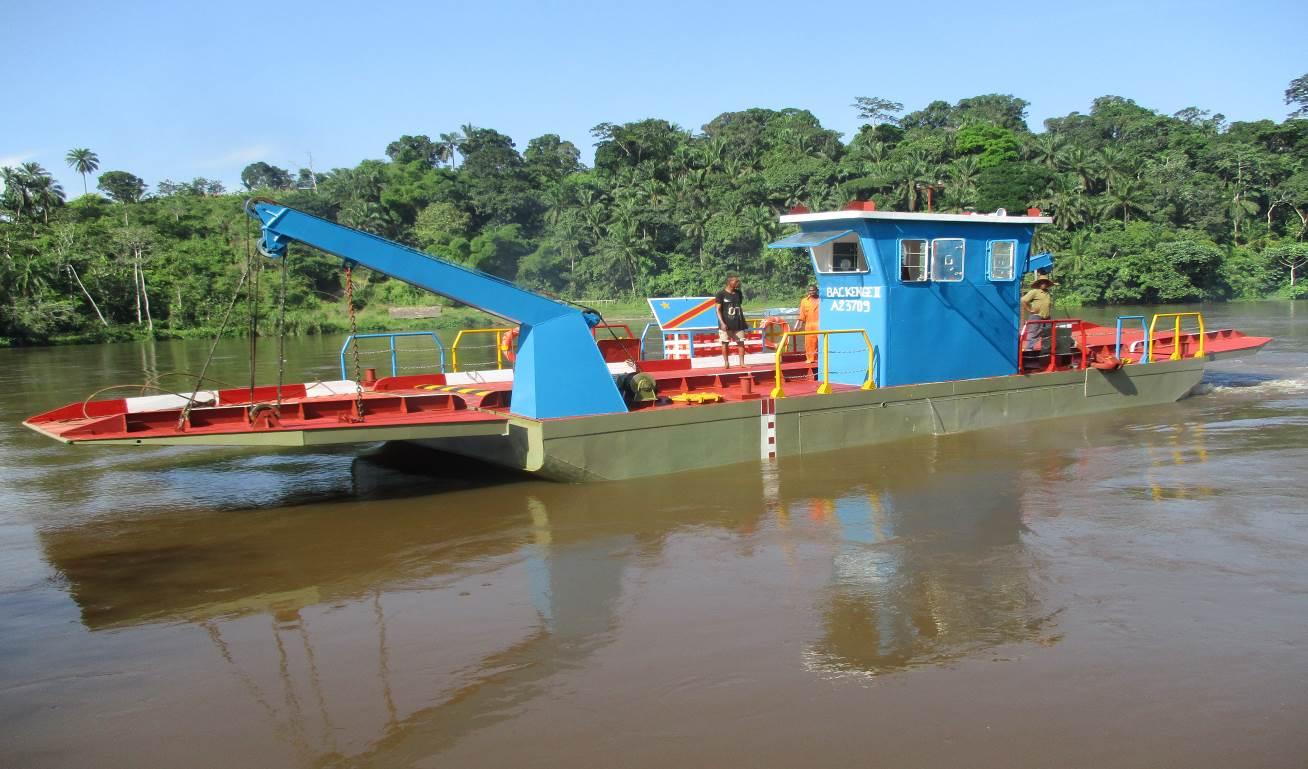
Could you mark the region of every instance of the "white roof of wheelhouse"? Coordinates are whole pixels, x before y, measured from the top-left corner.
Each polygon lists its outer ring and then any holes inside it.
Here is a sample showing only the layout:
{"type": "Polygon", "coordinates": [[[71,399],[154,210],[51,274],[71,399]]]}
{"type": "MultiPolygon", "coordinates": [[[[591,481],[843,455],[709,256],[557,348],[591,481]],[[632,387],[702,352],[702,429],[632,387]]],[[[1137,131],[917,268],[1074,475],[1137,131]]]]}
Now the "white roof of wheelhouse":
{"type": "Polygon", "coordinates": [[[850,210],[788,214],[779,217],[782,224],[824,222],[858,219],[905,220],[952,222],[1014,224],[1051,224],[1054,218],[1047,216],[1019,216],[991,214],[945,214],[909,212],[850,210]]]}

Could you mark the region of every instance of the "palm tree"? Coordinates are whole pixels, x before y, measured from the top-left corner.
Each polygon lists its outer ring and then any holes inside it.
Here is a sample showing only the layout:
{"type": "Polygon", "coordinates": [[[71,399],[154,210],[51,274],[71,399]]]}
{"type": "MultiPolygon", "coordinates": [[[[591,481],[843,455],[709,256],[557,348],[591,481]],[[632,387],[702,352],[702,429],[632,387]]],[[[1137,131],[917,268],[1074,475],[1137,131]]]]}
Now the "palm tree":
{"type": "Polygon", "coordinates": [[[1058,166],[1060,170],[1071,172],[1081,179],[1082,189],[1087,193],[1093,192],[1094,182],[1095,164],[1090,156],[1079,146],[1074,145],[1061,151],[1057,158],[1058,166]]]}
{"type": "Polygon", "coordinates": [[[1028,158],[1033,161],[1049,168],[1056,168],[1058,164],[1058,156],[1065,143],[1063,137],[1058,134],[1048,132],[1043,134],[1035,135],[1026,149],[1028,158]]]}
{"type": "Polygon", "coordinates": [[[766,206],[759,205],[748,208],[744,213],[744,219],[754,237],[759,240],[761,245],[767,244],[775,235],[778,225],[776,214],[766,206]]]}
{"type": "Polygon", "coordinates": [[[1093,164],[1098,170],[1107,191],[1111,191],[1114,184],[1121,182],[1131,177],[1126,170],[1129,166],[1129,159],[1124,151],[1119,148],[1110,145],[1102,148],[1091,160],[1093,164]]]}
{"type": "Polygon", "coordinates": [[[30,192],[25,174],[19,169],[6,166],[0,170],[0,178],[4,185],[4,196],[8,205],[14,209],[16,218],[21,218],[23,210],[29,201],[30,192]]]}
{"type": "Polygon", "coordinates": [[[543,219],[545,224],[551,228],[557,226],[566,212],[571,209],[573,202],[570,188],[560,184],[542,190],[540,194],[540,200],[545,209],[543,219]]]}
{"type": "Polygon", "coordinates": [[[1059,227],[1065,230],[1070,230],[1092,223],[1093,213],[1087,196],[1081,185],[1073,175],[1060,175],[1043,197],[1037,200],[1035,204],[1047,210],[1051,210],[1059,227]]]}
{"type": "Polygon", "coordinates": [[[455,159],[457,155],[458,145],[465,139],[458,131],[449,133],[443,133],[439,135],[440,142],[437,148],[437,154],[438,160],[444,161],[448,161],[452,170],[455,166],[455,159]]]}
{"type": "Polygon", "coordinates": [[[628,221],[611,225],[607,238],[601,245],[601,249],[611,261],[622,264],[626,269],[633,295],[640,295],[641,264],[645,253],[645,244],[628,221]]]}
{"type": "Polygon", "coordinates": [[[712,215],[708,208],[696,207],[685,212],[679,222],[680,231],[692,242],[694,252],[701,267],[705,266],[703,243],[708,230],[707,226],[712,215]]]}
{"type": "Polygon", "coordinates": [[[1129,217],[1132,212],[1143,214],[1147,212],[1145,206],[1145,190],[1141,183],[1133,179],[1126,179],[1118,183],[1117,187],[1108,189],[1104,194],[1103,212],[1109,215],[1120,211],[1124,223],[1129,222],[1129,217]]]}
{"type": "Polygon", "coordinates": [[[367,201],[355,200],[341,210],[338,220],[342,225],[379,235],[386,236],[394,222],[392,217],[386,209],[378,203],[367,201]]]}
{"type": "Polygon", "coordinates": [[[5,197],[14,210],[16,218],[21,218],[25,209],[31,209],[34,213],[39,206],[47,224],[49,210],[63,202],[64,194],[62,188],[38,162],[25,162],[16,169],[7,167],[0,171],[5,185],[5,197]]]}
{"type": "Polygon", "coordinates": [[[588,188],[582,188],[577,195],[578,208],[582,222],[586,225],[593,242],[598,242],[602,236],[604,223],[606,218],[602,196],[592,189],[588,188]]]}
{"type": "Polygon", "coordinates": [[[61,185],[48,174],[43,174],[32,177],[28,183],[32,199],[40,208],[43,220],[47,225],[49,222],[49,213],[51,209],[63,203],[65,196],[61,185]]]}
{"type": "Polygon", "coordinates": [[[99,160],[97,154],[86,148],[76,148],[69,150],[65,158],[67,164],[82,176],[84,187],[84,195],[87,194],[86,176],[99,169],[99,160]]]}
{"type": "Polygon", "coordinates": [[[915,151],[895,165],[896,177],[906,196],[908,211],[912,212],[916,210],[918,183],[931,183],[935,180],[930,176],[930,167],[926,154],[920,151],[915,151]]]}
{"type": "Polygon", "coordinates": [[[965,206],[976,202],[977,188],[977,177],[980,171],[977,156],[973,155],[968,155],[957,158],[945,167],[945,173],[949,183],[946,188],[950,198],[954,202],[965,206]]]}
{"type": "Polygon", "coordinates": [[[576,289],[576,278],[577,260],[582,254],[582,247],[584,234],[582,224],[574,211],[569,211],[551,230],[550,237],[558,247],[561,254],[569,259],[569,291],[575,295],[576,289]]]}

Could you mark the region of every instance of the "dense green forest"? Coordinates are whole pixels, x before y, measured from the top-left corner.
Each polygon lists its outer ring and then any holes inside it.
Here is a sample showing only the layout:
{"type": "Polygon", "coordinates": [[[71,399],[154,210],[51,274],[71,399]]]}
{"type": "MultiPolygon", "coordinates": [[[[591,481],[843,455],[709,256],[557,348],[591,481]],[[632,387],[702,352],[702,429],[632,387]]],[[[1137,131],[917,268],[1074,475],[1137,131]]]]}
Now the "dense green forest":
{"type": "MultiPolygon", "coordinates": [[[[595,126],[594,167],[584,166],[578,147],[554,134],[531,139],[522,151],[497,130],[466,125],[451,133],[401,136],[384,148],[386,160],[365,160],[352,168],[286,170],[260,161],[244,169],[239,193],[205,178],[149,184],[127,170],[101,170],[101,159],[89,148],[70,149],[66,163],[82,176],[83,195],[72,197],[37,163],[4,169],[0,230],[0,337],[10,344],[213,332],[242,279],[255,226],[241,211],[244,197],[255,193],[564,297],[578,299],[709,293],[729,272],[741,275],[752,296],[794,297],[810,274],[807,258],[797,251],[767,251],[762,246],[785,233],[777,215],[798,204],[817,211],[872,198],[882,210],[978,211],[1044,209],[1056,222],[1038,232],[1038,246],[1057,253],[1061,296],[1077,303],[1132,303],[1306,296],[1302,274],[1308,260],[1308,74],[1292,82],[1284,97],[1294,110],[1285,121],[1232,122],[1193,107],[1168,116],[1112,95],[1096,99],[1087,113],[1049,119],[1040,134],[1029,131],[1024,99],[994,93],[910,111],[887,99],[859,96],[852,106],[866,124],[847,142],[803,109],[752,109],[721,114],[695,132],[659,119],[595,126]]],[[[301,247],[293,250],[286,287],[286,327],[292,333],[338,330],[346,326],[340,261],[301,247]]],[[[361,275],[353,299],[369,326],[383,325],[385,306],[434,303],[438,300],[399,282],[361,275]]],[[[238,301],[231,328],[248,329],[251,312],[265,331],[273,329],[283,276],[273,263],[258,258],[258,302],[238,301]]]]}

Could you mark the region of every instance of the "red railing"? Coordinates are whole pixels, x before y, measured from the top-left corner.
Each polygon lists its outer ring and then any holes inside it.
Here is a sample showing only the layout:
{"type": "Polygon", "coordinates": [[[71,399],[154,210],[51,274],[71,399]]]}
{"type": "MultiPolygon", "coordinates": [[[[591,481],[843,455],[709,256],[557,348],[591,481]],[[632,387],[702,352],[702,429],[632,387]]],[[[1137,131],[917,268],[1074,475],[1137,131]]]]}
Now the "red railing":
{"type": "Polygon", "coordinates": [[[1081,319],[1067,318],[1058,319],[1030,320],[1026,321],[1019,336],[1018,344],[1017,363],[1018,373],[1025,373],[1025,357],[1028,352],[1035,352],[1026,350],[1026,341],[1034,326],[1043,325],[1050,326],[1048,337],[1041,338],[1041,342],[1047,344],[1047,349],[1041,349],[1040,353],[1049,355],[1049,362],[1043,370],[1049,372],[1058,370],[1057,339],[1057,331],[1059,326],[1069,327],[1079,334],[1080,342],[1080,369],[1086,368],[1088,361],[1088,347],[1086,335],[1086,325],[1081,319]]]}

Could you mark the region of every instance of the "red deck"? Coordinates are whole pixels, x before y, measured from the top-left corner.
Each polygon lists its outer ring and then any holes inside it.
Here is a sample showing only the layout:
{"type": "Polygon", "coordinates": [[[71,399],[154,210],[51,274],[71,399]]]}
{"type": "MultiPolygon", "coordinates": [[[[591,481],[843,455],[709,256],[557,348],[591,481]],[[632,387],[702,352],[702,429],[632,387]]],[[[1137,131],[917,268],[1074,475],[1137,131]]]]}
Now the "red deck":
{"type": "MultiPolygon", "coordinates": [[[[73,403],[30,418],[25,425],[64,442],[164,440],[191,437],[337,431],[334,442],[354,442],[344,431],[380,428],[459,426],[490,428],[508,421],[512,382],[450,383],[453,378],[440,373],[383,378],[362,388],[363,415],[360,419],[354,383],[314,383],[283,386],[280,407],[276,407],[277,387],[206,391],[189,411],[183,408],[186,398],[166,395],[73,403]]],[[[736,402],[769,397],[774,385],[775,366],[757,365],[742,368],[693,368],[690,360],[642,361],[641,369],[656,378],[658,393],[673,400],[642,407],[657,409],[701,408],[703,404],[677,399],[678,394],[716,395],[714,402],[736,402]]],[[[1225,356],[1259,349],[1271,340],[1229,329],[1204,334],[1205,356],[1225,356]]],[[[798,354],[788,354],[782,368],[786,397],[813,396],[818,389],[813,368],[798,354]]],[[[1091,360],[1096,352],[1112,353],[1115,347],[1115,329],[1074,321],[1073,337],[1078,346],[1083,338],[1091,360]]],[[[1143,330],[1123,331],[1121,357],[1130,364],[1141,363],[1143,330]]],[[[1175,342],[1170,332],[1155,335],[1152,360],[1167,360],[1173,353],[1175,342]]],[[[1195,356],[1199,349],[1197,333],[1180,335],[1181,356],[1195,356]]],[[[1055,363],[1060,368],[1079,365],[1080,354],[1055,363]]],[[[358,441],[387,439],[374,429],[367,438],[360,433],[358,441]]],[[[858,387],[832,383],[831,391],[850,391],[858,387]]]]}
{"type": "MultiPolygon", "coordinates": [[[[335,387],[336,392],[319,395],[322,383],[284,385],[280,407],[276,407],[277,387],[266,387],[243,389],[208,392],[197,398],[198,404],[187,412],[184,398],[173,396],[150,396],[73,403],[32,417],[23,423],[48,436],[65,442],[148,441],[193,436],[245,435],[413,426],[502,424],[508,420],[512,383],[450,384],[443,373],[384,378],[362,388],[363,416],[359,418],[355,387],[335,387]]],[[[696,408],[702,404],[675,401],[681,393],[716,393],[726,402],[765,398],[773,387],[775,366],[722,369],[692,369],[689,361],[648,361],[641,364],[657,380],[659,393],[675,399],[649,408],[696,408]]],[[[782,363],[787,394],[806,395],[817,390],[812,368],[799,359],[782,363]]],[[[833,389],[857,389],[833,384],[833,389]]],[[[359,441],[378,440],[360,436],[359,441]]]]}
{"type": "MultiPolygon", "coordinates": [[[[1271,341],[1270,337],[1251,336],[1233,329],[1207,331],[1204,335],[1204,355],[1222,357],[1248,351],[1257,351],[1271,341]]],[[[1083,322],[1088,349],[1092,353],[1100,351],[1113,353],[1116,343],[1116,329],[1083,322]]],[[[1145,331],[1138,329],[1123,329],[1121,344],[1122,348],[1122,359],[1134,363],[1142,362],[1145,331]]],[[[1172,331],[1155,333],[1150,357],[1155,361],[1169,359],[1175,349],[1172,331]]],[[[1193,357],[1199,352],[1199,334],[1183,332],[1180,336],[1181,357],[1193,357]]],[[[1074,337],[1079,341],[1079,335],[1074,328],[1074,337]]]]}

